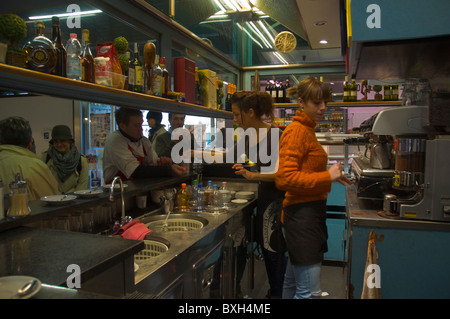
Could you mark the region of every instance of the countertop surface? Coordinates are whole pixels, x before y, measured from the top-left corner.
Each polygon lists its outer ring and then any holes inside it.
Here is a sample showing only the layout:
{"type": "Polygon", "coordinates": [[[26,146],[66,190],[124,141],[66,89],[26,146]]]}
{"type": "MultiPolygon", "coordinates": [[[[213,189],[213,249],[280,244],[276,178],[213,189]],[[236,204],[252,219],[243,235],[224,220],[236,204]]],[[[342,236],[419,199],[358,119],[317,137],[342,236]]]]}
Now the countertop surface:
{"type": "Polygon", "coordinates": [[[0,233],[0,277],[4,276],[17,275],[31,276],[39,279],[42,283],[59,286],[65,286],[67,279],[74,271],[67,272],[67,267],[72,264],[79,265],[81,273],[81,283],[87,280],[143,249],[144,245],[142,241],[129,240],[84,233],[25,227],[21,227],[0,233]]]}

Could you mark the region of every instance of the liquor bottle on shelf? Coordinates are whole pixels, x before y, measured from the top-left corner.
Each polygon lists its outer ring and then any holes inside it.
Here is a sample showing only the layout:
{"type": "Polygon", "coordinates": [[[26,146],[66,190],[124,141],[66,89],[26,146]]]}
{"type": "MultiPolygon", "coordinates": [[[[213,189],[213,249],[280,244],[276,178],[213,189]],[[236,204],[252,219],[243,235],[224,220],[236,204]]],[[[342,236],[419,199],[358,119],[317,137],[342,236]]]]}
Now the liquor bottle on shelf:
{"type": "Polygon", "coordinates": [[[392,85],[391,88],[391,100],[393,101],[397,101],[398,99],[398,85],[392,85]]]}
{"type": "Polygon", "coordinates": [[[61,30],[60,25],[60,21],[59,17],[54,16],[52,19],[52,24],[53,28],[52,33],[52,40],[56,48],[57,60],[55,67],[53,70],[52,74],[64,77],[68,76],[67,75],[67,52],[62,42],[61,30]]]}
{"type": "Polygon", "coordinates": [[[344,95],[343,96],[343,102],[349,102],[350,100],[350,85],[348,81],[348,76],[345,76],[345,80],[343,88],[344,95]]]}
{"type": "Polygon", "coordinates": [[[23,48],[26,54],[26,67],[29,69],[45,73],[51,73],[56,65],[56,50],[54,45],[52,41],[44,35],[45,26],[43,21],[36,21],[36,37],[27,42],[23,48]]]}
{"type": "Polygon", "coordinates": [[[284,103],[286,98],[286,89],[285,85],[281,80],[280,83],[279,92],[278,103],[284,103]]]}
{"type": "Polygon", "coordinates": [[[163,97],[167,97],[170,90],[170,82],[169,73],[165,66],[165,57],[161,57],[160,62],[160,66],[162,73],[162,95],[163,97]]]}
{"type": "Polygon", "coordinates": [[[357,100],[357,90],[358,92],[356,81],[355,83],[355,79],[352,79],[352,83],[350,89],[350,101],[352,102],[356,102],[357,100]]]}
{"type": "Polygon", "coordinates": [[[285,84],[285,94],[284,103],[288,103],[290,102],[290,98],[288,96],[288,91],[291,86],[290,83],[289,79],[286,79],[285,84]]]}
{"type": "Polygon", "coordinates": [[[143,92],[143,63],[140,59],[139,55],[138,44],[134,42],[134,47],[133,58],[130,62],[128,73],[128,90],[141,93],[143,92]]]}
{"type": "Polygon", "coordinates": [[[95,83],[95,62],[89,46],[89,30],[83,28],[82,33],[82,52],[81,56],[82,72],[82,81],[93,83],[95,83]]]}
{"type": "Polygon", "coordinates": [[[70,38],[66,44],[67,56],[67,78],[77,80],[81,80],[82,76],[81,54],[81,45],[77,38],[77,33],[71,33],[70,38]]]}
{"type": "Polygon", "coordinates": [[[155,57],[155,61],[152,72],[152,89],[153,95],[157,96],[162,97],[162,70],[159,65],[159,57],[157,54],[155,57]]]}
{"type": "Polygon", "coordinates": [[[389,85],[384,85],[384,100],[386,101],[390,101],[391,99],[391,86],[389,85]]]}

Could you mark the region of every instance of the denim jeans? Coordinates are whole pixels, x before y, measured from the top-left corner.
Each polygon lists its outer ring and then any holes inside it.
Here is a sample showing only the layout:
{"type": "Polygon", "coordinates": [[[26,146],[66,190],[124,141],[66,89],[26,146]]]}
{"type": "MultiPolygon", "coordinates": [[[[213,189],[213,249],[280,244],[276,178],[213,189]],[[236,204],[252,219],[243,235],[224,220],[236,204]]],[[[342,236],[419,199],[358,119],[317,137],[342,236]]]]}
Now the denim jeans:
{"type": "Polygon", "coordinates": [[[289,259],[288,260],[284,281],[283,292],[283,299],[309,299],[320,298],[321,293],[320,284],[321,263],[306,266],[300,265],[292,265],[289,259]]]}

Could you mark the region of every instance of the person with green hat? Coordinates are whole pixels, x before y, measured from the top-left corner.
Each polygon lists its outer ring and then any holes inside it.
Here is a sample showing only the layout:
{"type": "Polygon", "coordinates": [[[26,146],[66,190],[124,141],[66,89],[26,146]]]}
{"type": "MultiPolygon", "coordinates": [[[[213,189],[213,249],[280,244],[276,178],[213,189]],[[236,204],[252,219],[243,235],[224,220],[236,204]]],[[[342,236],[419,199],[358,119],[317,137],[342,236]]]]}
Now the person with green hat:
{"type": "Polygon", "coordinates": [[[79,190],[87,189],[89,181],[89,172],[87,160],[84,156],[80,154],[75,145],[70,128],[65,125],[57,125],[53,127],[51,135],[52,138],[49,143],[49,147],[47,151],[42,154],[42,159],[47,165],[58,183],[58,188],[61,193],[70,193],[79,190]]]}

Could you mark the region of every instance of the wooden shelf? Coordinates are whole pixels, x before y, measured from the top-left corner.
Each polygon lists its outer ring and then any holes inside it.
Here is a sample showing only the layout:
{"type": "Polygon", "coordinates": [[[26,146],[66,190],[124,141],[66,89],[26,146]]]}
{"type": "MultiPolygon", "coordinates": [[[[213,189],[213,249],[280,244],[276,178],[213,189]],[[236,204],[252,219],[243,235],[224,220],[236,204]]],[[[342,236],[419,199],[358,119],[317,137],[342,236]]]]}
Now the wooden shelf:
{"type": "Polygon", "coordinates": [[[86,82],[74,80],[53,75],[16,67],[4,64],[0,64],[0,87],[14,89],[32,93],[44,94],[59,97],[84,101],[88,101],[105,104],[118,106],[129,107],[165,112],[173,112],[191,115],[218,118],[233,119],[232,113],[228,111],[210,109],[203,106],[177,101],[125,90],[117,89],[86,82]]]}
{"type": "MultiPolygon", "coordinates": [[[[364,101],[350,102],[329,102],[328,101],[327,106],[332,107],[330,106],[339,107],[375,107],[379,106],[382,107],[393,106],[397,106],[401,105],[401,101],[377,101],[369,100],[369,101],[362,102],[364,101]]],[[[276,108],[295,108],[299,107],[297,103],[276,103],[274,104],[276,108]]]]}

